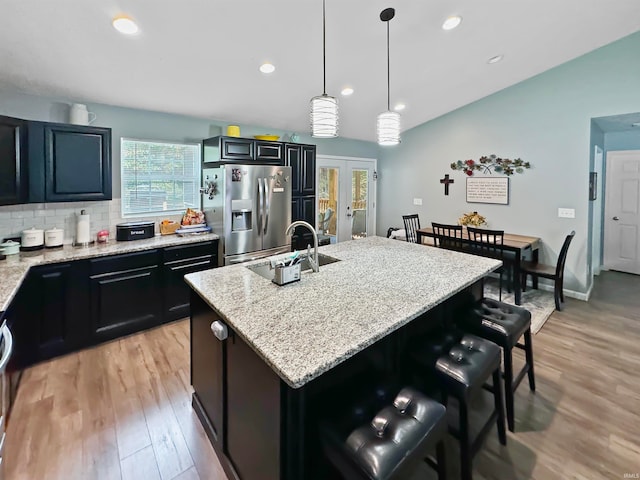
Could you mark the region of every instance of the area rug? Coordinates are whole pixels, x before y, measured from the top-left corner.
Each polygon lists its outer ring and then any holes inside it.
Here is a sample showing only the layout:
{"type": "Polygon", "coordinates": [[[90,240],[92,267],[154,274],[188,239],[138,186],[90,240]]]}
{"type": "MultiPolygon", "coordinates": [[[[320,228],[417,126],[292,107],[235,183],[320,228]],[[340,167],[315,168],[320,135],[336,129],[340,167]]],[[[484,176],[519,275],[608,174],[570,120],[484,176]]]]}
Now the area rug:
{"type": "MultiPolygon", "coordinates": [[[[521,306],[531,312],[532,319],[531,329],[534,334],[539,331],[555,309],[555,305],[553,293],[545,291],[528,288],[522,295],[522,302],[521,306]]],[[[485,296],[498,300],[498,282],[491,279],[485,283],[484,290],[485,296]]],[[[502,301],[507,303],[514,304],[514,297],[513,293],[508,293],[503,285],[502,301]]]]}

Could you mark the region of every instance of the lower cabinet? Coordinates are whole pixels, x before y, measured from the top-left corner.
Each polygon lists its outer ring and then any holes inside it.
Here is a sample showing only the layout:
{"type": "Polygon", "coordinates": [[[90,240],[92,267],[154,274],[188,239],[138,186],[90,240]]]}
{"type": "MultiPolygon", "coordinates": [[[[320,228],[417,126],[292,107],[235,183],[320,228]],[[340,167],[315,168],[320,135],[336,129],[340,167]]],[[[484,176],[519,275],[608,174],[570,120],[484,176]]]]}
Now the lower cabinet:
{"type": "Polygon", "coordinates": [[[159,267],[159,250],[146,251],[148,252],[126,254],[90,260],[90,283],[91,326],[90,336],[97,341],[107,340],[157,325],[161,323],[162,303],[158,294],[161,287],[161,271],[159,267]]]}
{"type": "Polygon", "coordinates": [[[163,320],[166,322],[189,316],[190,312],[190,289],[184,279],[184,275],[194,272],[217,267],[217,253],[213,241],[200,244],[184,246],[178,246],[165,248],[163,254],[163,267],[164,289],[163,303],[164,313],[163,320]]]}
{"type": "Polygon", "coordinates": [[[216,267],[218,240],[198,243],[33,267],[22,284],[5,315],[14,338],[14,352],[11,363],[14,368],[24,368],[37,362],[151,327],[189,315],[190,289],[183,280],[184,274],[216,267]]]}
{"type": "Polygon", "coordinates": [[[82,323],[86,317],[87,308],[86,297],[83,293],[84,286],[81,277],[80,266],[71,262],[35,267],[31,269],[9,310],[8,318],[14,339],[14,359],[12,363],[20,367],[76,350],[82,343],[84,339],[82,323]]]}

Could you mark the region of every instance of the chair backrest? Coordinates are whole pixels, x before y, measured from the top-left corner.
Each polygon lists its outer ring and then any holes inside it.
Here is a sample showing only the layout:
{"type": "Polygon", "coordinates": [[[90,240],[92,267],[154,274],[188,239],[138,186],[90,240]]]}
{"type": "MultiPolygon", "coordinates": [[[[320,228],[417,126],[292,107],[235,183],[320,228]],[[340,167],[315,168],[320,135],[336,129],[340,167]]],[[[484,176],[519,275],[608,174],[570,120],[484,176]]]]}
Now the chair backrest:
{"type": "Polygon", "coordinates": [[[319,229],[323,232],[325,232],[329,227],[329,222],[334,212],[332,208],[328,207],[325,211],[323,217],[320,222],[319,229]]]}
{"type": "Polygon", "coordinates": [[[366,218],[367,211],[363,209],[353,209],[352,220],[352,236],[359,237],[366,236],[367,233],[366,218]]]}
{"type": "Polygon", "coordinates": [[[470,227],[466,226],[470,245],[470,253],[488,257],[503,259],[503,252],[504,230],[493,230],[470,227]]]}
{"type": "Polygon", "coordinates": [[[558,257],[556,268],[556,278],[560,279],[563,278],[563,273],[567,255],[569,246],[572,240],[575,235],[575,231],[573,231],[567,235],[565,239],[558,257]]]}
{"type": "Polygon", "coordinates": [[[454,250],[463,250],[462,229],[462,225],[457,225],[441,224],[439,223],[433,222],[431,223],[435,237],[436,245],[442,248],[454,250]]]}
{"type": "Polygon", "coordinates": [[[412,214],[410,215],[403,215],[403,220],[405,228],[406,235],[406,239],[408,242],[417,243],[417,235],[416,230],[420,228],[419,214],[412,214]]]}

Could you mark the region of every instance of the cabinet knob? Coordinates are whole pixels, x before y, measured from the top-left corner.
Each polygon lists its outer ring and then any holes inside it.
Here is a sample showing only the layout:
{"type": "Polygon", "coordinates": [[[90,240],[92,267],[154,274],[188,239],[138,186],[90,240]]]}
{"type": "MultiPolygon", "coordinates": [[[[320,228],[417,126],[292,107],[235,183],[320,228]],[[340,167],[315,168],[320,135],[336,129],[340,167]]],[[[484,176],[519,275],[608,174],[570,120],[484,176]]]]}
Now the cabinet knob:
{"type": "Polygon", "coordinates": [[[211,330],[216,337],[217,338],[222,341],[227,339],[228,337],[228,329],[226,325],[220,321],[214,321],[211,325],[211,330]]]}

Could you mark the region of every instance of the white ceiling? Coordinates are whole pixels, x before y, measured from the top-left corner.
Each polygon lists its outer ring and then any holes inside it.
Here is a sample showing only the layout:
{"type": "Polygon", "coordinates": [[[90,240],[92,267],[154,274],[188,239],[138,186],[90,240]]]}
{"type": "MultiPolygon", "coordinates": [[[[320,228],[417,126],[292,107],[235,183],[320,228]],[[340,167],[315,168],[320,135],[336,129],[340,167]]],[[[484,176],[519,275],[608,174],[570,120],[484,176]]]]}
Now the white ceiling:
{"type": "MultiPolygon", "coordinates": [[[[181,114],[290,131],[308,132],[308,100],[322,93],[322,0],[99,0],[0,0],[0,87],[65,99],[71,102],[100,103],[181,114]],[[111,27],[110,18],[123,11],[138,20],[141,31],[135,38],[121,35],[111,27]],[[258,71],[258,65],[267,60],[277,65],[276,72],[268,77],[258,71]]],[[[640,0],[327,0],[327,93],[339,97],[341,88],[350,84],[356,91],[350,98],[340,97],[340,136],[375,141],[375,118],[386,106],[386,30],[378,15],[383,8],[394,7],[397,15],[390,23],[391,63],[391,103],[405,102],[408,108],[402,113],[403,131],[504,88],[634,32],[640,30],[640,0]],[[462,15],[463,23],[455,30],[443,31],[440,24],[451,14],[462,15]],[[489,66],[486,59],[503,53],[504,61],[489,66]]]]}

